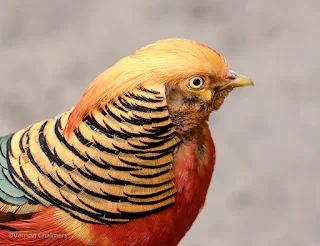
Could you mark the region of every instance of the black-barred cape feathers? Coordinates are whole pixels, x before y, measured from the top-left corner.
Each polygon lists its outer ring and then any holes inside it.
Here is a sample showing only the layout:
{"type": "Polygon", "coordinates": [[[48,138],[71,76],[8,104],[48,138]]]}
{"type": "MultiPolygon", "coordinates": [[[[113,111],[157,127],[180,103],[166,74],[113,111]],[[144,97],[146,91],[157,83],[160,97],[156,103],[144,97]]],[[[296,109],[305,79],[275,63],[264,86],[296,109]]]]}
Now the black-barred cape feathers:
{"type": "Polygon", "coordinates": [[[103,108],[94,110],[87,116],[83,120],[79,126],[67,139],[64,135],[63,131],[67,123],[71,110],[51,120],[40,122],[16,133],[10,137],[2,140],[5,144],[6,158],[1,158],[1,165],[4,174],[11,174],[4,177],[1,182],[7,183],[12,188],[6,190],[12,198],[8,199],[0,194],[3,212],[12,212],[20,210],[22,213],[33,212],[39,204],[46,206],[56,206],[66,211],[72,216],[82,221],[93,223],[117,223],[126,222],[130,219],[149,214],[164,208],[175,202],[174,195],[176,191],[173,182],[172,162],[173,152],[180,142],[169,116],[165,95],[164,86],[154,88],[140,87],[129,93],[123,94],[103,108]]]}

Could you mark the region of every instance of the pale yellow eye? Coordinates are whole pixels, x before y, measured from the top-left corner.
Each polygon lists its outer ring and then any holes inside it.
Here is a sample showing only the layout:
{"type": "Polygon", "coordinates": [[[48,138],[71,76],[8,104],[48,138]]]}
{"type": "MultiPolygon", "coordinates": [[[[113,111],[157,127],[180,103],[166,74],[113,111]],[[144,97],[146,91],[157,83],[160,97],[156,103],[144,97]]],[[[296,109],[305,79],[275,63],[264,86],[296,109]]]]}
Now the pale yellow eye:
{"type": "Polygon", "coordinates": [[[204,79],[200,77],[196,77],[198,76],[191,78],[189,81],[189,86],[193,89],[201,89],[199,88],[203,87],[204,83],[204,79]]]}

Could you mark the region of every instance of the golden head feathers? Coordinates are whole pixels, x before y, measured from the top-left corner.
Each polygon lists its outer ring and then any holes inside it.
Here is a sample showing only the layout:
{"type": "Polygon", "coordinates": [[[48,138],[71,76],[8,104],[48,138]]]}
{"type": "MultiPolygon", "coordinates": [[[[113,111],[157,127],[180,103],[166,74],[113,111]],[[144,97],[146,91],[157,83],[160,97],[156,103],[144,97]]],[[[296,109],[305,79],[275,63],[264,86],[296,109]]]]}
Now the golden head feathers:
{"type": "Polygon", "coordinates": [[[69,135],[78,125],[87,114],[96,107],[102,107],[124,92],[128,92],[141,85],[148,85],[152,84],[156,85],[169,83],[176,84],[194,75],[223,77],[227,76],[228,68],[226,61],[221,55],[214,50],[204,45],[192,40],[184,39],[166,39],[146,46],[140,49],[133,54],[120,60],[92,81],[79,102],[76,106],[71,114],[65,129],[65,134],[69,135]]]}

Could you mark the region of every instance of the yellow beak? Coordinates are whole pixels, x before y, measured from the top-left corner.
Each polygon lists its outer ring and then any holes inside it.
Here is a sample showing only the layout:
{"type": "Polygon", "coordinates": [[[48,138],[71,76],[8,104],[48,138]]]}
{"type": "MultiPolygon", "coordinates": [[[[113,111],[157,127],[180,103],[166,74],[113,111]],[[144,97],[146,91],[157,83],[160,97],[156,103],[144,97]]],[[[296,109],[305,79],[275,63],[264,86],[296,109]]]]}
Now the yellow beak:
{"type": "Polygon", "coordinates": [[[230,83],[220,88],[220,90],[222,90],[230,87],[232,88],[248,86],[254,86],[254,83],[247,77],[243,75],[237,74],[236,72],[232,71],[229,72],[231,73],[230,77],[233,78],[230,83]]]}
{"type": "Polygon", "coordinates": [[[238,75],[233,81],[228,84],[228,86],[231,86],[232,88],[239,87],[250,86],[254,86],[254,83],[247,77],[242,75],[238,75]]]}

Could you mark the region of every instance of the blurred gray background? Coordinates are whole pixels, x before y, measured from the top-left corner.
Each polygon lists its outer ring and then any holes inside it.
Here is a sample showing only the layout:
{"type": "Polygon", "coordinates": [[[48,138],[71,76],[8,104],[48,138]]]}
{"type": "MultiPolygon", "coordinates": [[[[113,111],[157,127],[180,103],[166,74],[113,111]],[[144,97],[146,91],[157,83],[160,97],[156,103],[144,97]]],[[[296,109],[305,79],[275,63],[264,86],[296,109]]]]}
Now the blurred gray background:
{"type": "Polygon", "coordinates": [[[119,59],[132,53],[142,46],[160,39],[172,37],[184,37],[194,39],[216,49],[226,57],[232,69],[248,76],[255,81],[256,87],[237,89],[229,96],[220,110],[212,115],[210,123],[217,149],[217,164],[205,208],[180,245],[185,246],[211,245],[216,246],[248,246],[252,245],[307,246],[320,245],[320,197],[318,187],[320,171],[319,161],[320,117],[320,85],[318,76],[320,51],[319,45],[320,1],[303,0],[248,0],[166,1],[162,0],[120,1],[47,1],[35,0],[23,1],[0,1],[0,135],[10,133],[37,121],[54,116],[70,108],[76,103],[91,80],[119,59]]]}

